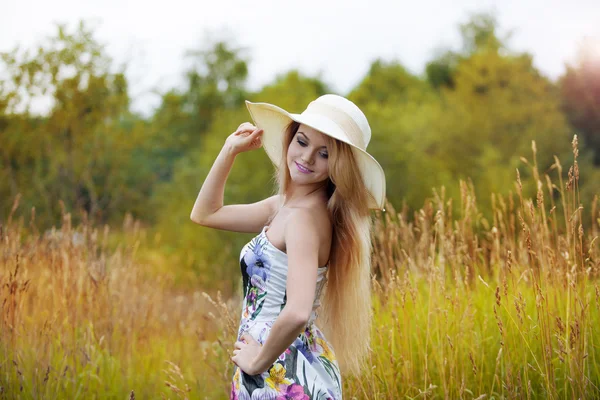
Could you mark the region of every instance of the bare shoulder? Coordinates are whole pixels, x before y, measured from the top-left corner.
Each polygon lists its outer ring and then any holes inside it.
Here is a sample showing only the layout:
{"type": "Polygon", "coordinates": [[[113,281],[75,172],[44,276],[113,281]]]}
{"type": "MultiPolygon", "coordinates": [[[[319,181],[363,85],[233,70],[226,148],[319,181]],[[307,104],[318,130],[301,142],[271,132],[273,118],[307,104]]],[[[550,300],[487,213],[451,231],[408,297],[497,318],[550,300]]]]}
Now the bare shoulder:
{"type": "Polygon", "coordinates": [[[309,208],[299,207],[293,209],[287,217],[285,222],[284,233],[286,248],[292,242],[300,242],[317,249],[321,248],[322,255],[328,254],[328,250],[323,253],[324,248],[328,249],[331,243],[332,229],[332,223],[326,208],[309,208]]]}

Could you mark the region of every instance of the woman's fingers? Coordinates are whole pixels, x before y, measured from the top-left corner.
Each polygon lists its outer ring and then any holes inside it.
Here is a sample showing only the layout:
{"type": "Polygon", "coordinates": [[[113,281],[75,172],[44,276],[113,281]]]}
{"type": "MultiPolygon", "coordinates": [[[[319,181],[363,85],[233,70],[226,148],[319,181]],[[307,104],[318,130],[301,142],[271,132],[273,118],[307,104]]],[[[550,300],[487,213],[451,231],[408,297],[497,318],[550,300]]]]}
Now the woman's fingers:
{"type": "Polygon", "coordinates": [[[234,150],[236,154],[239,153],[256,149],[262,146],[261,136],[263,132],[263,130],[249,124],[248,126],[240,126],[243,128],[238,130],[229,136],[227,140],[234,150]]]}
{"type": "Polygon", "coordinates": [[[247,136],[253,132],[255,130],[253,129],[240,129],[242,130],[237,130],[235,133],[235,135],[240,136],[247,136]]]}
{"type": "Polygon", "coordinates": [[[253,131],[252,131],[248,137],[248,138],[253,139],[257,137],[263,133],[263,130],[258,128],[253,131]]]}
{"type": "Polygon", "coordinates": [[[255,132],[254,130],[250,136],[251,137],[255,139],[255,138],[259,138],[264,132],[263,129],[256,129],[255,132]]]}
{"type": "Polygon", "coordinates": [[[240,341],[236,341],[234,344],[234,348],[237,349],[241,349],[243,345],[244,345],[246,344],[240,341]]]}
{"type": "Polygon", "coordinates": [[[242,335],[241,339],[247,344],[254,343],[258,343],[252,336],[246,333],[242,335]]]}
{"type": "Polygon", "coordinates": [[[244,122],[246,123],[242,123],[238,128],[237,131],[252,131],[258,128],[252,124],[248,122],[244,122]]]}
{"type": "Polygon", "coordinates": [[[256,129],[256,128],[253,130],[243,130],[235,132],[235,135],[244,137],[247,143],[251,142],[261,135],[263,131],[262,129],[256,129]]]}
{"type": "Polygon", "coordinates": [[[253,131],[250,135],[246,137],[247,142],[252,148],[256,148],[261,146],[261,136],[263,132],[261,129],[256,129],[258,130],[253,131]]]}

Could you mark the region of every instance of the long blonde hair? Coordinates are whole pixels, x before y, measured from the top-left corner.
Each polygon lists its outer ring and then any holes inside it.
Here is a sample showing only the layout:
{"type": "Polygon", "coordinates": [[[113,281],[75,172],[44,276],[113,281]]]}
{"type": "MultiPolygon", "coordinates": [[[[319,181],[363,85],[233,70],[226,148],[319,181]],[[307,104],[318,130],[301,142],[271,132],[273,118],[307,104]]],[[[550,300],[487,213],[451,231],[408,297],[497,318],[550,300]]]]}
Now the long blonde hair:
{"type": "MultiPolygon", "coordinates": [[[[328,149],[329,179],[327,183],[328,208],[333,224],[333,233],[326,287],[319,317],[319,323],[328,339],[332,344],[341,369],[357,375],[360,371],[360,366],[369,349],[371,322],[371,288],[370,284],[371,250],[371,220],[369,210],[369,194],[361,177],[351,146],[324,135],[328,149]]],[[[281,162],[275,176],[278,186],[278,193],[283,196],[290,186],[291,178],[287,163],[287,150],[299,127],[299,123],[293,121],[287,127],[282,138],[283,149],[281,162]]]]}

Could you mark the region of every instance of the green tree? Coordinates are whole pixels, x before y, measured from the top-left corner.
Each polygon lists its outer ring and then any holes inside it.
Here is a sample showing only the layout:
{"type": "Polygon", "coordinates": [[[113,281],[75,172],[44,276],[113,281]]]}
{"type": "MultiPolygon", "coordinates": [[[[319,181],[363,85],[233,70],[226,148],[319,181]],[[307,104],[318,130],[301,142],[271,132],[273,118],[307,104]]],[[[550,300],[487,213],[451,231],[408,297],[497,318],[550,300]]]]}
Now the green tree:
{"type": "Polygon", "coordinates": [[[460,62],[476,53],[489,51],[496,52],[503,51],[507,48],[506,44],[511,34],[506,34],[503,38],[499,37],[498,28],[498,22],[494,13],[484,12],[479,12],[471,15],[468,21],[459,25],[462,42],[462,47],[458,52],[450,50],[445,50],[439,51],[440,55],[426,63],[425,73],[430,84],[436,89],[441,87],[454,88],[456,68],[460,62]]]}
{"type": "Polygon", "coordinates": [[[172,89],[163,94],[161,104],[154,114],[151,125],[155,133],[153,137],[155,141],[153,148],[153,167],[161,181],[169,181],[172,176],[174,163],[191,149],[200,145],[200,138],[204,136],[219,113],[240,108],[247,95],[246,83],[248,74],[247,61],[244,57],[243,50],[224,40],[218,40],[205,46],[199,50],[187,51],[187,58],[192,62],[185,74],[186,87],[182,90],[172,89]]]}
{"type": "Polygon", "coordinates": [[[386,62],[378,59],[372,63],[367,74],[359,84],[350,93],[348,97],[360,107],[373,103],[380,104],[399,104],[420,99],[426,95],[427,91],[426,83],[410,73],[397,61],[386,62]]]}
{"type": "Polygon", "coordinates": [[[491,51],[496,53],[503,49],[506,49],[506,44],[510,35],[509,33],[502,38],[498,31],[498,21],[494,12],[478,12],[470,15],[469,20],[465,23],[459,25],[462,41],[462,49],[461,54],[468,55],[483,51],[484,52],[491,51]]]}
{"type": "Polygon", "coordinates": [[[428,81],[432,87],[438,89],[442,87],[454,88],[454,73],[456,66],[460,59],[460,55],[448,50],[443,52],[441,55],[426,63],[425,73],[428,81]]]}
{"type": "MultiPolygon", "coordinates": [[[[23,196],[22,204],[27,208],[36,207],[43,223],[55,222],[60,212],[59,199],[65,203],[67,210],[83,210],[103,221],[116,218],[127,210],[139,210],[140,203],[150,192],[152,176],[138,150],[145,144],[145,132],[139,119],[129,112],[128,85],[123,71],[113,71],[112,61],[105,53],[102,45],[95,40],[92,30],[81,23],[72,33],[66,26],[58,26],[56,35],[51,37],[34,52],[22,51],[18,48],[0,56],[8,78],[2,88],[3,108],[0,159],[3,175],[9,177],[8,181],[0,181],[1,192],[8,195],[3,199],[10,199],[20,192],[23,196]],[[31,113],[32,104],[41,99],[51,99],[49,111],[41,116],[31,113]]],[[[8,201],[2,201],[3,215],[7,215],[8,201]]]]}
{"type": "Polygon", "coordinates": [[[425,152],[426,144],[429,139],[428,129],[431,117],[439,112],[439,103],[435,94],[425,80],[411,74],[397,61],[385,62],[377,60],[372,63],[367,74],[355,89],[347,96],[364,111],[371,126],[372,136],[368,151],[378,160],[385,172],[387,185],[386,196],[398,208],[405,199],[410,206],[420,207],[424,198],[431,194],[431,188],[439,183],[439,175],[431,174],[423,175],[421,171],[438,169],[434,165],[435,160],[431,160],[425,152]]]}
{"type": "Polygon", "coordinates": [[[459,63],[455,75],[455,86],[453,90],[445,89],[441,92],[444,109],[443,117],[433,121],[432,129],[438,137],[433,151],[453,178],[473,178],[478,195],[488,197],[491,192],[506,192],[512,188],[516,167],[521,167],[522,178],[528,176],[530,170],[519,161],[521,156],[530,157],[532,141],[537,143],[538,161],[541,171],[546,171],[554,161],[553,156],[568,152],[571,135],[570,129],[561,111],[556,87],[533,67],[531,57],[526,54],[500,54],[494,47],[484,51],[478,51],[459,63]]]}
{"type": "Polygon", "coordinates": [[[570,130],[560,110],[556,87],[536,70],[529,55],[511,52],[505,44],[507,38],[499,38],[495,16],[483,13],[473,15],[468,22],[460,26],[463,42],[462,49],[456,53],[448,51],[430,63],[425,81],[410,75],[397,63],[383,65],[379,62],[374,63],[368,75],[350,95],[365,111],[373,129],[373,138],[370,150],[380,162],[386,172],[388,198],[397,206],[404,198],[411,207],[420,207],[433,188],[445,185],[451,197],[458,197],[458,179],[472,179],[479,195],[487,199],[491,192],[506,192],[513,188],[516,167],[521,167],[522,178],[527,177],[530,170],[522,164],[520,156],[530,156],[532,139],[537,142],[538,156],[541,171],[545,171],[552,163],[554,154],[560,155],[569,150],[570,130]]]}

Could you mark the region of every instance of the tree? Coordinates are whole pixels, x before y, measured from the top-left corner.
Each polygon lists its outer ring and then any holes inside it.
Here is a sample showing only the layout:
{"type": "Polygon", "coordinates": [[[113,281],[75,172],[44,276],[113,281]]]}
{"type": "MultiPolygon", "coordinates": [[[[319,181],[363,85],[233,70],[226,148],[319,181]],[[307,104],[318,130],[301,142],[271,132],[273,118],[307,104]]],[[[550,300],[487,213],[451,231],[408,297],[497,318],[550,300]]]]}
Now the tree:
{"type": "Polygon", "coordinates": [[[398,61],[386,62],[380,59],[373,61],[367,74],[354,90],[347,96],[360,107],[371,103],[384,104],[397,104],[422,98],[427,91],[426,85],[423,81],[409,73],[398,61]]]}
{"type": "MultiPolygon", "coordinates": [[[[512,53],[505,44],[506,39],[499,39],[496,18],[487,14],[477,14],[460,27],[463,38],[463,46],[460,52],[446,52],[431,63],[427,73],[427,82],[411,76],[398,64],[384,65],[380,62],[374,63],[368,75],[349,96],[365,110],[373,131],[373,139],[369,149],[380,162],[386,172],[388,198],[397,206],[404,198],[411,207],[417,208],[432,194],[431,189],[442,185],[446,186],[449,197],[458,197],[458,179],[472,179],[479,196],[487,199],[492,192],[507,192],[513,187],[515,168],[523,167],[520,156],[530,156],[532,139],[537,142],[538,156],[541,171],[545,171],[553,162],[553,156],[569,150],[571,132],[559,107],[556,87],[533,67],[531,55],[512,53]]],[[[529,169],[521,168],[522,178],[528,177],[529,169]]]]}
{"type": "Polygon", "coordinates": [[[192,126],[196,132],[206,132],[216,112],[235,109],[242,104],[247,94],[245,86],[248,74],[247,60],[242,57],[243,49],[236,48],[224,41],[218,41],[206,50],[196,50],[188,52],[188,56],[192,59],[192,67],[186,72],[188,87],[185,97],[185,105],[192,115],[192,126]]]}
{"type": "Polygon", "coordinates": [[[155,132],[153,136],[155,140],[153,153],[154,169],[162,182],[171,180],[174,163],[192,148],[200,146],[201,139],[208,130],[218,114],[225,111],[239,109],[247,95],[246,84],[248,73],[247,61],[243,56],[243,49],[237,48],[224,40],[218,40],[199,50],[188,51],[187,56],[191,61],[191,67],[185,72],[186,86],[182,91],[172,89],[162,95],[162,103],[153,116],[151,126],[155,132]]]}
{"type": "Polygon", "coordinates": [[[459,55],[451,51],[445,51],[442,55],[426,63],[425,73],[428,81],[433,88],[438,89],[442,87],[454,88],[454,74],[456,66],[460,59],[459,55]]]}
{"type": "Polygon", "coordinates": [[[510,34],[505,35],[503,39],[498,36],[498,23],[495,14],[486,12],[473,13],[466,22],[458,26],[461,33],[462,44],[462,48],[457,52],[450,50],[443,50],[439,51],[440,55],[427,63],[425,71],[427,79],[432,86],[437,89],[441,87],[454,88],[455,82],[455,74],[458,64],[468,58],[472,55],[481,52],[490,52],[499,53],[506,50],[510,34]]]}
{"type": "MultiPolygon", "coordinates": [[[[95,40],[92,31],[81,22],[72,33],[66,26],[58,26],[56,35],[51,37],[33,53],[17,49],[0,55],[8,77],[2,89],[3,108],[0,159],[3,175],[10,179],[0,182],[0,192],[7,193],[6,200],[22,193],[22,203],[26,208],[37,207],[38,222],[52,224],[60,214],[59,199],[64,202],[68,211],[82,210],[103,221],[123,215],[126,209],[139,209],[140,200],[149,194],[152,176],[138,152],[145,144],[145,132],[138,118],[129,112],[128,85],[123,71],[113,71],[112,61],[105,53],[102,45],[95,40]],[[32,104],[41,99],[52,99],[48,110],[43,116],[31,113],[32,104]]],[[[7,215],[8,202],[2,204],[3,215],[7,215]]]]}
{"type": "Polygon", "coordinates": [[[578,63],[573,66],[568,66],[565,75],[560,78],[560,91],[562,99],[562,107],[572,125],[576,128],[583,140],[583,149],[589,149],[593,155],[593,162],[595,166],[600,166],[600,54],[595,54],[590,40],[581,49],[578,63]]]}
{"type": "Polygon", "coordinates": [[[355,89],[347,96],[363,110],[371,126],[372,137],[367,149],[378,161],[385,171],[387,186],[386,195],[395,207],[400,207],[402,201],[406,200],[410,206],[420,207],[424,198],[431,194],[431,188],[439,182],[436,175],[423,175],[422,171],[435,169],[434,160],[430,160],[424,150],[429,136],[428,131],[431,117],[439,111],[439,102],[427,82],[411,74],[397,61],[386,62],[378,59],[372,63],[367,74],[355,89]]]}
{"type": "MultiPolygon", "coordinates": [[[[554,161],[553,156],[563,154],[568,151],[571,138],[570,129],[561,111],[556,87],[533,67],[531,57],[527,54],[512,54],[502,55],[492,48],[486,51],[480,51],[461,61],[456,69],[454,90],[443,89],[441,93],[444,106],[443,117],[435,121],[432,127],[439,139],[432,150],[454,178],[472,178],[478,195],[487,197],[492,192],[508,192],[513,186],[515,168],[522,166],[520,156],[530,157],[532,141],[537,143],[539,170],[546,171],[554,161]]],[[[522,178],[529,176],[529,168],[521,168],[522,178]]]]}
{"type": "Polygon", "coordinates": [[[462,41],[462,49],[461,53],[464,55],[469,55],[480,52],[487,52],[489,51],[497,53],[506,48],[506,44],[510,35],[510,33],[503,38],[498,35],[498,22],[494,13],[488,12],[479,12],[471,14],[468,21],[460,25],[459,29],[461,33],[462,41]]]}

